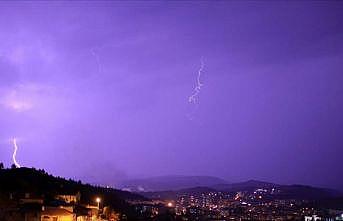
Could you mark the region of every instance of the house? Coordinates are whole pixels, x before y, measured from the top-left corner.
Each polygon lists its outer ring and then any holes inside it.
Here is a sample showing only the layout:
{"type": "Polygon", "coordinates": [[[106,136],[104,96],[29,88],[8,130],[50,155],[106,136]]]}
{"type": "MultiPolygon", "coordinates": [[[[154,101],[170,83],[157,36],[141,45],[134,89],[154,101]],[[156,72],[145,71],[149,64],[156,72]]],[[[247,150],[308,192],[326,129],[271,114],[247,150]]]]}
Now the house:
{"type": "Polygon", "coordinates": [[[78,221],[90,221],[95,220],[91,218],[97,217],[95,216],[93,217],[92,210],[90,208],[86,208],[85,206],[78,205],[75,207],[76,219],[78,221]]]}
{"type": "Polygon", "coordinates": [[[81,196],[80,192],[78,192],[74,194],[60,194],[55,196],[55,199],[63,201],[67,203],[79,203],[81,196]]]}
{"type": "Polygon", "coordinates": [[[311,215],[313,216],[306,216],[304,217],[305,221],[317,221],[321,220],[321,217],[320,217],[316,215],[311,215]]]}
{"type": "Polygon", "coordinates": [[[76,221],[76,215],[66,209],[58,207],[42,207],[41,216],[41,221],[76,221]]]}

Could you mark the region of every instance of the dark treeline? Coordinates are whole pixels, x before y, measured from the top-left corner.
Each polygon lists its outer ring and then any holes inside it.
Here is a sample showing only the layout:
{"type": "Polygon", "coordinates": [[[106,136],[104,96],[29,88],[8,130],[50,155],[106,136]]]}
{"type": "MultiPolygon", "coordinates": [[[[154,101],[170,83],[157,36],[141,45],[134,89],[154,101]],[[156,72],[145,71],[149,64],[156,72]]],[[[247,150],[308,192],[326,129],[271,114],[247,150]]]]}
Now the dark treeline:
{"type": "Polygon", "coordinates": [[[64,178],[53,176],[41,169],[29,168],[16,168],[13,166],[9,169],[4,169],[2,162],[0,165],[0,200],[7,200],[10,195],[14,198],[20,198],[26,193],[30,193],[32,196],[41,197],[48,203],[53,201],[55,195],[62,194],[74,194],[79,192],[81,195],[80,202],[84,204],[95,204],[94,200],[97,197],[101,197],[103,205],[109,206],[122,213],[125,213],[129,218],[134,219],[136,215],[134,209],[124,200],[130,200],[145,199],[142,196],[128,192],[114,189],[97,186],[93,186],[89,184],[84,184],[80,181],[68,180],[64,178]]]}

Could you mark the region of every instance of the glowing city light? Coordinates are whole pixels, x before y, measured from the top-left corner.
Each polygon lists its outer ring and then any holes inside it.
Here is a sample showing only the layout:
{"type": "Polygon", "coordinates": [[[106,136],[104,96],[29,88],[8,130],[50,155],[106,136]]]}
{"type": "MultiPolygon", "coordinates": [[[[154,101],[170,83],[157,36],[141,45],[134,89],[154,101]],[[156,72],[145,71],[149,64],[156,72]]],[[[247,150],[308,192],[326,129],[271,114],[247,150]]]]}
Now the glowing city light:
{"type": "Polygon", "coordinates": [[[97,197],[95,200],[97,204],[98,209],[100,209],[100,205],[101,199],[100,197],[97,197]]]}

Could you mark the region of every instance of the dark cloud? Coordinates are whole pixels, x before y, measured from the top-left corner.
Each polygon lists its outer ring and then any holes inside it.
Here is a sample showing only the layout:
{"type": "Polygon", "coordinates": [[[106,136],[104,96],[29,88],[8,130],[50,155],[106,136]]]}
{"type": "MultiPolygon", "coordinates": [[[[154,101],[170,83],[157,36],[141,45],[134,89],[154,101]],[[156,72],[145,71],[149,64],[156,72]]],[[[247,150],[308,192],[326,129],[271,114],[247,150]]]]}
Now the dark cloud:
{"type": "Polygon", "coordinates": [[[10,164],[11,147],[6,140],[14,136],[19,138],[18,159],[22,165],[42,167],[59,175],[106,183],[138,175],[151,176],[170,174],[213,175],[231,180],[261,179],[283,183],[303,183],[335,187],[343,185],[339,178],[342,139],[338,133],[342,130],[342,80],[342,3],[290,2],[263,3],[213,2],[71,2],[33,3],[4,2],[0,8],[0,137],[0,161],[10,164]],[[201,57],[204,57],[205,65],[202,77],[203,86],[199,94],[199,106],[192,106],[187,100],[194,88],[201,57]],[[329,157],[331,161],[319,168],[315,166],[329,157]],[[190,111],[195,117],[189,119],[190,111]]]}

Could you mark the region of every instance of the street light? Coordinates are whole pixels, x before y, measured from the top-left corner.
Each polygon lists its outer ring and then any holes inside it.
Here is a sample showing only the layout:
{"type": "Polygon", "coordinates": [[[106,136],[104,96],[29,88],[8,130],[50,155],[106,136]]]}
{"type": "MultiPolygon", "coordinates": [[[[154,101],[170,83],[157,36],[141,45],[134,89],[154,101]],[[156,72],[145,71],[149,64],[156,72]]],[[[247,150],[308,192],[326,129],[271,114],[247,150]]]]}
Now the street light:
{"type": "Polygon", "coordinates": [[[100,204],[101,200],[100,197],[97,197],[96,200],[98,208],[99,209],[100,208],[100,204]]]}

